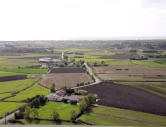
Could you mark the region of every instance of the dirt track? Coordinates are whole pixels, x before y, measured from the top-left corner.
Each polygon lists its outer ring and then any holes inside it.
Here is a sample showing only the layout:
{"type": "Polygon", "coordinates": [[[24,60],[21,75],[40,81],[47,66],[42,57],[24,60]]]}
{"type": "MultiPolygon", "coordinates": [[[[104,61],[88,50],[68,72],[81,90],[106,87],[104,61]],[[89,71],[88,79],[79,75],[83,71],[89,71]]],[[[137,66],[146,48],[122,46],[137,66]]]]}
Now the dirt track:
{"type": "Polygon", "coordinates": [[[102,83],[84,88],[81,88],[87,90],[92,93],[96,93],[99,97],[101,99],[98,103],[102,105],[115,107],[119,108],[128,109],[139,111],[156,114],[161,115],[166,115],[166,99],[165,99],[161,97],[147,92],[143,90],[131,87],[130,86],[118,85],[111,82],[103,83],[102,83]]]}
{"type": "Polygon", "coordinates": [[[13,76],[10,76],[0,77],[0,82],[9,81],[16,80],[20,80],[28,78],[27,77],[27,75],[17,75],[13,76]]]}

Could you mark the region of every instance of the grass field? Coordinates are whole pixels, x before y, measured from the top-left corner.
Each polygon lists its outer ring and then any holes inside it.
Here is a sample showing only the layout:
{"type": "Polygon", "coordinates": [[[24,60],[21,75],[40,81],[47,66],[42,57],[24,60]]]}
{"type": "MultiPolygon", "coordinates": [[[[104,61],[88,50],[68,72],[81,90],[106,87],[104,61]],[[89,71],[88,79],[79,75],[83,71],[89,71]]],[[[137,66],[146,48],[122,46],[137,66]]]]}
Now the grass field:
{"type": "Polygon", "coordinates": [[[138,88],[143,89],[154,94],[161,96],[166,97],[166,82],[116,82],[117,84],[126,85],[127,85],[138,88]]]}
{"type": "Polygon", "coordinates": [[[47,95],[49,92],[49,90],[37,84],[35,84],[35,85],[27,89],[26,90],[19,93],[14,97],[12,97],[6,100],[13,101],[22,101],[28,99],[26,98],[31,98],[37,95],[47,95]]]}
{"type": "Polygon", "coordinates": [[[132,60],[132,64],[138,65],[142,65],[152,67],[166,67],[165,60],[161,60],[160,58],[160,60],[154,59],[151,59],[147,60],[132,60]]]}
{"type": "Polygon", "coordinates": [[[5,98],[3,97],[7,97],[11,95],[11,93],[3,93],[5,94],[0,94],[0,99],[5,98]]]}
{"type": "Polygon", "coordinates": [[[24,80],[20,80],[12,81],[0,82],[0,93],[8,92],[12,92],[21,90],[32,85],[36,80],[37,79],[26,79],[24,80]]]}
{"type": "Polygon", "coordinates": [[[0,72],[0,77],[7,76],[20,75],[20,73],[7,72],[1,71],[0,72]]]}
{"type": "Polygon", "coordinates": [[[106,63],[110,65],[132,65],[131,61],[128,59],[112,59],[111,61],[107,62],[106,63]]]}
{"type": "Polygon", "coordinates": [[[105,59],[91,58],[74,58],[76,62],[77,61],[81,61],[82,59],[82,61],[91,63],[104,61],[107,62],[112,61],[109,59],[105,59]]]}
{"type": "Polygon", "coordinates": [[[24,103],[20,103],[10,102],[0,102],[0,117],[3,117],[5,115],[5,111],[7,113],[8,112],[9,113],[13,111],[14,111],[19,108],[19,107],[24,105],[24,103]]]}
{"type": "Polygon", "coordinates": [[[161,64],[166,65],[166,59],[161,59],[157,60],[154,60],[154,62],[161,64]]]}
{"type": "MultiPolygon", "coordinates": [[[[31,122],[26,121],[26,120],[23,119],[18,121],[22,122],[24,125],[37,125],[35,124],[42,125],[78,125],[78,124],[70,122],[62,122],[50,121],[42,120],[38,121],[34,120],[31,122]]],[[[13,125],[13,124],[12,123],[12,125],[13,125]]],[[[80,125],[80,124],[79,123],[79,125],[80,125]]]]}
{"type": "Polygon", "coordinates": [[[76,110],[74,111],[79,112],[79,110],[77,106],[69,104],[66,104],[62,102],[47,102],[47,103],[46,105],[41,107],[38,109],[40,119],[41,118],[50,118],[52,117],[52,113],[54,109],[58,110],[59,114],[61,119],[68,119],[66,120],[70,119],[70,111],[72,110],[76,110]]]}
{"type": "Polygon", "coordinates": [[[44,69],[36,68],[35,69],[29,68],[1,68],[0,71],[9,72],[21,73],[26,74],[43,74],[47,73],[48,69],[44,69]]]}
{"type": "Polygon", "coordinates": [[[84,54],[87,56],[106,56],[115,55],[115,52],[109,52],[106,50],[103,51],[105,52],[89,52],[84,54]]]}
{"type": "Polygon", "coordinates": [[[1,62],[0,67],[1,68],[17,68],[18,66],[22,67],[33,66],[37,65],[41,65],[40,62],[39,64],[37,60],[18,60],[20,61],[16,60],[10,60],[6,58],[0,58],[0,64],[1,62]]]}
{"type": "Polygon", "coordinates": [[[165,116],[162,116],[150,114],[139,112],[128,110],[127,110],[116,108],[102,106],[98,106],[98,107],[93,108],[91,112],[83,115],[80,118],[80,120],[85,121],[92,124],[97,125],[101,125],[118,126],[133,126],[150,127],[155,127],[166,126],[165,120],[166,118],[165,116]]]}

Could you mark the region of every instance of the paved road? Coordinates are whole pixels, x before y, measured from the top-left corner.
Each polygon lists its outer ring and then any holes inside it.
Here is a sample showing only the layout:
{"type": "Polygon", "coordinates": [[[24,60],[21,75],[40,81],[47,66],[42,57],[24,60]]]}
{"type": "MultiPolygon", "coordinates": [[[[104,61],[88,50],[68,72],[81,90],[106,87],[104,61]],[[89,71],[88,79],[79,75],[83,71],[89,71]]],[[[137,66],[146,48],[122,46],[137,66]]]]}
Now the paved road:
{"type": "Polygon", "coordinates": [[[100,83],[101,83],[101,81],[93,72],[92,68],[90,66],[89,67],[87,63],[84,63],[85,66],[90,75],[93,76],[93,77],[95,81],[95,82],[87,85],[76,87],[70,88],[72,89],[76,89],[85,87],[93,85],[100,83]]]}
{"type": "Polygon", "coordinates": [[[63,61],[64,57],[64,52],[62,52],[61,58],[63,61]]]}

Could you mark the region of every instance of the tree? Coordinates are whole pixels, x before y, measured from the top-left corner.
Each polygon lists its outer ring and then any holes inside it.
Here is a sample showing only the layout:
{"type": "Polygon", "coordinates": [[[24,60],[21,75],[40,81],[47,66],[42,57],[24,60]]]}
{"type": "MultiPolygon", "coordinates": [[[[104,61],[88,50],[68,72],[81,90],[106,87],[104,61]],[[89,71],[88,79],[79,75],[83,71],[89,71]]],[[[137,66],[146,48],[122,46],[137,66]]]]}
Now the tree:
{"type": "Polygon", "coordinates": [[[77,112],[75,110],[71,110],[70,114],[70,118],[71,120],[75,120],[77,116],[77,112]]]}
{"type": "Polygon", "coordinates": [[[38,109],[33,108],[31,111],[33,119],[34,119],[38,118],[39,114],[37,110],[38,109]]]}
{"type": "Polygon", "coordinates": [[[92,94],[88,94],[86,97],[88,98],[89,102],[90,105],[94,104],[96,101],[96,97],[92,94]]]}
{"type": "Polygon", "coordinates": [[[98,63],[96,62],[94,62],[94,66],[98,66],[98,63]]]}
{"type": "Polygon", "coordinates": [[[84,112],[87,108],[88,107],[85,101],[83,99],[79,104],[79,108],[80,112],[84,112]]]}
{"type": "Polygon", "coordinates": [[[24,115],[24,119],[29,119],[30,118],[31,108],[28,106],[25,107],[24,115]]]}
{"type": "Polygon", "coordinates": [[[74,89],[68,88],[67,87],[66,92],[67,94],[71,94],[74,93],[74,89]]]}
{"type": "Polygon", "coordinates": [[[83,100],[86,102],[88,108],[90,105],[91,104],[88,96],[85,96],[83,100]]]}
{"type": "Polygon", "coordinates": [[[68,56],[66,55],[64,55],[64,59],[67,60],[68,60],[68,56]]]}
{"type": "Polygon", "coordinates": [[[52,83],[50,87],[50,91],[53,92],[55,92],[55,83],[52,83]]]}
{"type": "Polygon", "coordinates": [[[105,65],[105,61],[101,61],[101,64],[104,65],[105,65]]]}
{"type": "Polygon", "coordinates": [[[52,117],[54,121],[55,119],[55,121],[59,119],[59,114],[57,110],[55,108],[52,113],[52,117]]]}

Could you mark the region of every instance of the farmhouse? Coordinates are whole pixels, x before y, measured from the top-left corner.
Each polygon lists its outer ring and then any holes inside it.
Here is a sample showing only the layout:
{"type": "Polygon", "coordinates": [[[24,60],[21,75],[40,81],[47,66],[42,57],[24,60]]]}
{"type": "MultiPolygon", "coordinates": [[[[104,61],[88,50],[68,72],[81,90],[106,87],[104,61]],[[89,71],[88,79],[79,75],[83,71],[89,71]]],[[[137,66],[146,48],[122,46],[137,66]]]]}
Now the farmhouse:
{"type": "Polygon", "coordinates": [[[55,92],[57,93],[49,94],[47,97],[47,99],[50,101],[63,102],[61,101],[67,100],[68,104],[69,103],[72,101],[77,101],[77,102],[81,101],[84,97],[85,96],[75,95],[71,94],[73,95],[67,95],[65,90],[59,90],[57,91],[55,92]]]}

